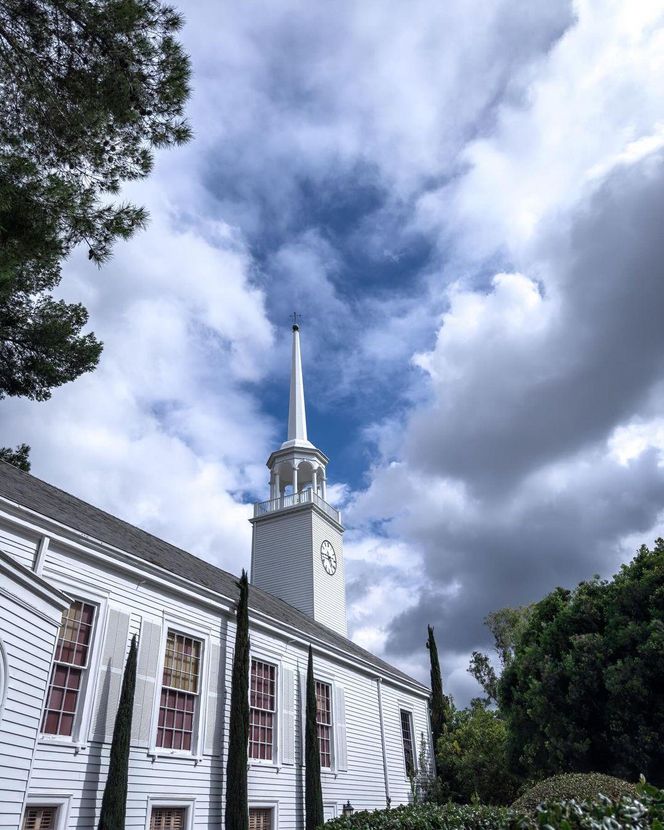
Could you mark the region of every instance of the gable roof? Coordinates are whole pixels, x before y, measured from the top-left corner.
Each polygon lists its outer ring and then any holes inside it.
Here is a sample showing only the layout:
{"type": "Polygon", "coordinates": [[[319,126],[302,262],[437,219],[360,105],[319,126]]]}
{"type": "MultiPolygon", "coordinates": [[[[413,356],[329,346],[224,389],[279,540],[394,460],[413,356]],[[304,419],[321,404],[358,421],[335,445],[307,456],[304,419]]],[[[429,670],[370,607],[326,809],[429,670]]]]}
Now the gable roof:
{"type": "MultiPolygon", "coordinates": [[[[0,461],[0,496],[102,542],[124,551],[236,602],[239,594],[236,583],[237,577],[155,536],[79,499],[7,463],[0,461]]],[[[287,603],[252,585],[250,589],[250,608],[286,625],[296,628],[304,635],[313,637],[362,660],[372,666],[379,672],[426,690],[424,685],[336,632],[317,622],[287,603]]]]}

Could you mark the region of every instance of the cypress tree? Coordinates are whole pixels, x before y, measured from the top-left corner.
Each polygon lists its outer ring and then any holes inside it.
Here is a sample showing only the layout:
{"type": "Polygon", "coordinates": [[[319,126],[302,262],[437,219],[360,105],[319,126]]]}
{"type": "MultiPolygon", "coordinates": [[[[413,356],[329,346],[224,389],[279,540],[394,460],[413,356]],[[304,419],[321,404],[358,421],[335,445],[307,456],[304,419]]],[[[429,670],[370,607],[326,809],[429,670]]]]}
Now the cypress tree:
{"type": "Polygon", "coordinates": [[[324,823],[323,803],[321,781],[320,752],[317,725],[317,704],[314,674],[312,649],[309,645],[306,693],[305,761],[305,830],[315,830],[324,823]]]}
{"type": "Polygon", "coordinates": [[[108,775],[104,791],[98,830],[124,830],[126,812],[132,715],[136,680],[137,651],[136,635],[133,635],[124,671],[120,698],[115,720],[110,754],[108,775]]]}
{"type": "Polygon", "coordinates": [[[437,648],[435,640],[433,627],[428,624],[428,634],[427,647],[429,651],[430,659],[431,699],[430,707],[434,757],[435,758],[438,741],[442,735],[448,718],[450,705],[448,699],[444,694],[437,648]]]}
{"type": "Polygon", "coordinates": [[[236,616],[236,632],[232,679],[231,702],[229,726],[229,743],[226,782],[225,825],[226,830],[248,830],[249,819],[248,810],[247,775],[249,719],[249,651],[248,580],[244,569],[237,585],[240,592],[236,616]]]}

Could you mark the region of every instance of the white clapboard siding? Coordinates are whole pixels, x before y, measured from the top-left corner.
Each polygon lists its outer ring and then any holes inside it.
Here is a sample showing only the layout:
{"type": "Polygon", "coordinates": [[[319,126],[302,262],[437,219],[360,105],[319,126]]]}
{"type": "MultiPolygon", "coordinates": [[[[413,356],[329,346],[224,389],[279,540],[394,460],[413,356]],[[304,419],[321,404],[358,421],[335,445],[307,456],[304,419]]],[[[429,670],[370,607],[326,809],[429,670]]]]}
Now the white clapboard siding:
{"type": "Polygon", "coordinates": [[[108,741],[112,739],[116,714],[118,706],[127,649],[130,615],[124,611],[112,607],[109,612],[106,636],[103,649],[90,737],[94,741],[108,741]]]}
{"type": "Polygon", "coordinates": [[[153,704],[155,697],[155,688],[160,655],[162,628],[161,624],[144,619],[142,623],[139,644],[135,699],[132,723],[132,742],[142,746],[148,746],[150,742],[153,704]]]}
{"type": "Polygon", "coordinates": [[[219,642],[211,641],[209,645],[209,686],[207,700],[204,751],[205,755],[220,755],[222,751],[223,729],[224,683],[224,674],[221,663],[222,646],[219,642]]]}
{"type": "Polygon", "coordinates": [[[348,769],[347,746],[345,706],[345,694],[344,687],[339,684],[335,686],[335,703],[333,711],[335,768],[337,772],[346,772],[348,769]]]}
{"type": "Polygon", "coordinates": [[[293,670],[287,667],[282,667],[281,726],[281,737],[282,743],[281,760],[284,765],[295,765],[295,718],[296,714],[295,699],[295,674],[293,670]]]}
{"type": "Polygon", "coordinates": [[[29,534],[22,530],[15,530],[5,525],[0,525],[0,549],[25,566],[31,569],[33,566],[39,541],[39,537],[35,534],[29,534]]]}

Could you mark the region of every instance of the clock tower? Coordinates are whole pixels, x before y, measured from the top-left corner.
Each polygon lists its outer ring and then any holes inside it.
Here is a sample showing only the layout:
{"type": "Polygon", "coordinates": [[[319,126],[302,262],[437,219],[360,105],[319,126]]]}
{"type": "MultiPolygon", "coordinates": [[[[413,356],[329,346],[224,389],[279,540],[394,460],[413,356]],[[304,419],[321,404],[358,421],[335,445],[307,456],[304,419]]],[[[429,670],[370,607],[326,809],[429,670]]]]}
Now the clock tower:
{"type": "Polygon", "coordinates": [[[292,334],[292,361],[287,440],[268,458],[267,465],[270,472],[270,499],[254,505],[251,574],[251,582],[297,608],[317,621],[345,636],[347,632],[343,546],[343,528],[339,511],[327,502],[327,457],[308,440],[300,346],[299,326],[294,324],[292,334]]]}

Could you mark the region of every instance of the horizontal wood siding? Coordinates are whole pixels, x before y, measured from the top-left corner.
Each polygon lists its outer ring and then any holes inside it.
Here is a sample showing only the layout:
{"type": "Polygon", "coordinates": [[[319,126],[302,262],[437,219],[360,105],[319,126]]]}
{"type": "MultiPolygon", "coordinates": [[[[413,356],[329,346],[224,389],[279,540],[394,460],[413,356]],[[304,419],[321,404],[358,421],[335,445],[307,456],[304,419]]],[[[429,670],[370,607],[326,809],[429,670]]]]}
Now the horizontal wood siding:
{"type": "MultiPolygon", "coordinates": [[[[195,799],[194,828],[221,828],[230,702],[230,686],[236,621],[200,602],[184,596],[69,549],[52,539],[44,560],[43,578],[74,596],[103,596],[108,621],[106,642],[95,642],[100,654],[100,668],[120,677],[119,665],[134,632],[140,635],[137,690],[134,712],[126,828],[145,828],[149,798],[195,799]],[[200,711],[207,723],[200,758],[151,754],[153,711],[161,679],[158,675],[164,628],[174,620],[206,639],[200,711]]],[[[315,654],[317,676],[342,688],[345,713],[345,758],[338,752],[341,769],[322,773],[324,803],[338,814],[348,799],[359,810],[386,806],[376,680],[374,675],[337,661],[331,654],[315,654]]],[[[294,643],[291,636],[251,626],[251,651],[273,661],[289,684],[289,706],[293,707],[291,750],[283,751],[281,687],[277,708],[280,764],[270,765],[251,764],[249,772],[249,801],[255,803],[278,802],[279,830],[300,830],[303,826],[302,703],[299,679],[306,666],[306,647],[294,643]]],[[[100,717],[100,699],[94,698],[86,743],[80,747],[43,741],[38,744],[31,780],[31,793],[71,796],[69,827],[81,830],[96,828],[108,766],[111,726],[109,711],[100,717]]],[[[22,735],[24,709],[32,699],[40,706],[47,676],[34,665],[36,647],[46,658],[53,648],[53,637],[21,629],[15,636],[24,640],[18,646],[30,668],[17,686],[22,697],[16,704],[10,742],[14,766],[17,752],[27,765],[30,759],[29,736],[22,735]],[[14,733],[21,735],[21,746],[15,747],[14,733]]],[[[390,782],[394,781],[393,803],[407,799],[406,788],[396,786],[403,767],[397,699],[401,692],[384,683],[384,712],[390,744],[390,782]]],[[[413,695],[416,729],[420,729],[425,700],[413,695]]],[[[89,684],[89,694],[101,695],[104,686],[101,676],[89,684]]],[[[287,556],[288,539],[285,534],[279,543],[287,556]]],[[[343,729],[333,729],[335,740],[342,740],[343,729]]],[[[303,512],[302,534],[307,532],[307,514],[303,512]]],[[[117,706],[117,689],[113,689],[112,705],[117,706]]],[[[333,696],[333,705],[340,706],[338,694],[333,696]]]]}
{"type": "Polygon", "coordinates": [[[36,534],[31,534],[22,530],[18,531],[5,523],[0,523],[0,549],[6,553],[26,567],[32,569],[34,563],[40,537],[36,534]]]}
{"type": "Polygon", "coordinates": [[[252,571],[252,579],[254,584],[280,598],[312,617],[314,610],[312,539],[312,508],[308,506],[301,509],[293,509],[280,514],[268,515],[254,523],[254,541],[252,571]]]}
{"type": "Polygon", "coordinates": [[[0,828],[18,828],[36,740],[38,734],[59,623],[59,613],[55,614],[50,622],[11,597],[12,584],[3,584],[3,592],[0,596],[0,634],[6,658],[7,674],[7,687],[5,705],[0,718],[0,828]]]}
{"type": "Polygon", "coordinates": [[[331,522],[312,509],[312,544],[314,591],[314,618],[319,622],[346,636],[347,632],[345,592],[345,569],[343,551],[343,536],[331,522]],[[337,559],[337,571],[332,575],[328,574],[323,566],[320,554],[321,544],[327,539],[334,547],[337,559]]]}

